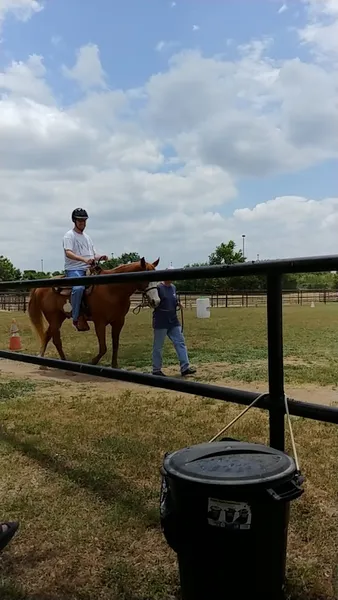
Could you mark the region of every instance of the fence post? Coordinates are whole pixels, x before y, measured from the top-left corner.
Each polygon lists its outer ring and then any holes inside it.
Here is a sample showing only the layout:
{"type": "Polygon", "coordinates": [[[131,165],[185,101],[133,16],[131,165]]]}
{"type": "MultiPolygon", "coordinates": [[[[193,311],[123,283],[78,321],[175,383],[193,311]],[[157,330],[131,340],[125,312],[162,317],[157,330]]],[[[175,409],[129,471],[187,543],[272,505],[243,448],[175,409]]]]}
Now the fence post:
{"type": "Polygon", "coordinates": [[[270,445],[275,448],[284,451],[285,443],[285,432],[284,417],[285,413],[284,398],[284,378],[283,355],[283,335],[282,312],[282,275],[277,273],[274,274],[270,272],[267,277],[267,321],[268,343],[268,365],[270,406],[269,411],[270,437],[270,445]]]}

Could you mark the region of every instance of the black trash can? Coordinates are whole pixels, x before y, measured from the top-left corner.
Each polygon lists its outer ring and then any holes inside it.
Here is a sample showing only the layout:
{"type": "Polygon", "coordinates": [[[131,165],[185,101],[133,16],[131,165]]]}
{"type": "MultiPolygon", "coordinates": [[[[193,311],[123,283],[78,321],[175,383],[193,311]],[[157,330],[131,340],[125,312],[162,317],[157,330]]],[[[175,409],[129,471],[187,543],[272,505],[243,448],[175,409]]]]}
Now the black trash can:
{"type": "Polygon", "coordinates": [[[256,595],[261,600],[284,600],[286,556],[290,501],[303,493],[302,478],[297,469],[293,458],[285,453],[264,445],[229,440],[220,442],[199,444],[166,454],[161,470],[162,478],[160,512],[162,530],[169,545],[177,554],[180,577],[182,600],[249,600],[256,595]]]}

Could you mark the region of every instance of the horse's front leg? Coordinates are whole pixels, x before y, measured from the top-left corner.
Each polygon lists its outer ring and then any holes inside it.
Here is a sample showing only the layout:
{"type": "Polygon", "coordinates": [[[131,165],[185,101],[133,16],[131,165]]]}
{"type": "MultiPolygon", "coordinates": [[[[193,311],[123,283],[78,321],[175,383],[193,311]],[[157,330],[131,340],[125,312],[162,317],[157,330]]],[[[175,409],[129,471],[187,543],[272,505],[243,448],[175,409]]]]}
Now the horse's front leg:
{"type": "Polygon", "coordinates": [[[106,325],[104,322],[98,321],[100,322],[95,322],[95,329],[99,344],[99,353],[92,359],[91,364],[96,365],[106,353],[107,352],[106,337],[106,325]]]}

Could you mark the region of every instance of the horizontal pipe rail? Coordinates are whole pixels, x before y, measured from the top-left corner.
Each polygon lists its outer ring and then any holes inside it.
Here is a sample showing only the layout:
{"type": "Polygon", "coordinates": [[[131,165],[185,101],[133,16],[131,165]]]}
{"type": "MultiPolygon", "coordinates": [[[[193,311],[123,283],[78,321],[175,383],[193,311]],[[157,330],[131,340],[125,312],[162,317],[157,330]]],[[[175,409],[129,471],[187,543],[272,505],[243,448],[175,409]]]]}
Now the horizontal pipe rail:
{"type": "MultiPolygon", "coordinates": [[[[164,378],[160,376],[132,371],[103,367],[68,361],[62,361],[58,359],[44,358],[28,354],[0,350],[0,358],[48,367],[113,380],[118,380],[136,384],[171,390],[185,393],[248,406],[257,397],[258,393],[231,388],[190,381],[183,381],[177,378],[168,377],[164,378]]],[[[338,408],[303,402],[292,399],[288,399],[290,415],[338,424],[338,408]]],[[[262,409],[269,410],[270,406],[269,394],[267,392],[255,406],[262,409]]]]}
{"type": "MultiPolygon", "coordinates": [[[[317,257],[301,257],[301,258],[246,262],[229,265],[220,265],[174,269],[170,271],[170,279],[175,280],[191,280],[201,278],[209,279],[214,278],[230,277],[252,275],[263,275],[269,273],[296,273],[322,271],[338,270],[338,255],[317,257]]],[[[134,282],[163,280],[168,278],[168,270],[156,270],[125,273],[117,273],[106,275],[94,275],[75,278],[67,278],[67,286],[78,285],[89,285],[98,284],[134,282]]],[[[62,285],[63,279],[50,279],[6,281],[0,283],[0,290],[45,287],[62,285]]]]}

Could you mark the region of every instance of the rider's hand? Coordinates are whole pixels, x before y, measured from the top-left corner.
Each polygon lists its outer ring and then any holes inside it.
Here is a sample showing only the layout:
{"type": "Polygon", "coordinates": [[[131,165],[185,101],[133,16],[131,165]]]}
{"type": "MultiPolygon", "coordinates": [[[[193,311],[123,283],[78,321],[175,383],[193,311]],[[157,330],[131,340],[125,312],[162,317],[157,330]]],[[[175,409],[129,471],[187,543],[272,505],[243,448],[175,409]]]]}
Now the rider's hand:
{"type": "Polygon", "coordinates": [[[84,261],[87,265],[92,266],[94,263],[95,262],[93,258],[87,258],[89,259],[85,259],[85,261],[84,261]]]}
{"type": "Polygon", "coordinates": [[[108,256],[106,255],[102,255],[99,260],[102,261],[106,261],[108,260],[108,256]]]}

